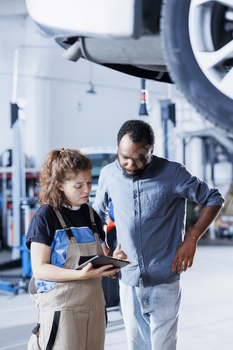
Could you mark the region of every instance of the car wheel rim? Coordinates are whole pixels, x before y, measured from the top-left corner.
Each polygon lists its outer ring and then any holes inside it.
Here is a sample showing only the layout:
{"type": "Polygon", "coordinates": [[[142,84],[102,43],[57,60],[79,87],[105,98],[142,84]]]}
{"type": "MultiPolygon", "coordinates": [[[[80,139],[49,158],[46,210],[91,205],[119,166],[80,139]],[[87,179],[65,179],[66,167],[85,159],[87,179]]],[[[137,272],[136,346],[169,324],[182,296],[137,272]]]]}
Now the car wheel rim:
{"type": "Polygon", "coordinates": [[[206,77],[217,89],[230,98],[233,99],[233,4],[232,0],[191,0],[189,12],[189,28],[190,40],[193,52],[199,66],[206,77]]]}

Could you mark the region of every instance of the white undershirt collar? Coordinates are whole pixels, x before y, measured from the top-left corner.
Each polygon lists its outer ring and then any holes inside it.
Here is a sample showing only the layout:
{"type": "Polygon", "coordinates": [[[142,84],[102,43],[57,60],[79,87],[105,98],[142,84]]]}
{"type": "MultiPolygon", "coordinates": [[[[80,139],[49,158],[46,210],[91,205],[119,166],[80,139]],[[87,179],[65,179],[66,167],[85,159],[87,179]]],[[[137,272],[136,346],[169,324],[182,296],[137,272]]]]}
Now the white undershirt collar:
{"type": "Polygon", "coordinates": [[[81,207],[81,205],[77,206],[71,206],[71,207],[64,203],[63,202],[63,206],[71,210],[79,210],[81,207]]]}

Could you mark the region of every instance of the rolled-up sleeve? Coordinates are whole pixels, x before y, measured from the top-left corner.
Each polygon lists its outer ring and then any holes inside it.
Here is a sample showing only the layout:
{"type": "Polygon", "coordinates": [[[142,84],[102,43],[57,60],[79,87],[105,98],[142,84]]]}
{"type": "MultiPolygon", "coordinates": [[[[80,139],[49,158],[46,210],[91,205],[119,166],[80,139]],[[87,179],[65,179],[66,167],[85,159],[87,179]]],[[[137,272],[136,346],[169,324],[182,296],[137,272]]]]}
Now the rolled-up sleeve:
{"type": "Polygon", "coordinates": [[[107,225],[108,223],[108,216],[110,199],[108,191],[107,178],[105,168],[103,171],[103,168],[100,174],[97,192],[96,197],[92,206],[93,208],[98,214],[101,219],[102,222],[107,225]]]}
{"type": "Polygon", "coordinates": [[[223,207],[225,200],[224,198],[217,188],[210,187],[206,182],[201,180],[194,176],[187,170],[185,166],[182,165],[177,168],[174,182],[173,183],[173,190],[176,195],[185,198],[198,204],[202,207],[211,206],[218,206],[223,207]]]}

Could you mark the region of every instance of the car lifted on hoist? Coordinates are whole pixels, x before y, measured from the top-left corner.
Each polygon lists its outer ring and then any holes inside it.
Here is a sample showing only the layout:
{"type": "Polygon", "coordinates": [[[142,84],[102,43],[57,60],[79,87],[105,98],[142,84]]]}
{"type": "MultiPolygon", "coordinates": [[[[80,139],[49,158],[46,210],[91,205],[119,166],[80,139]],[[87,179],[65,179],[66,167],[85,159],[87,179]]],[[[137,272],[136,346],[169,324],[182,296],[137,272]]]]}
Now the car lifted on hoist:
{"type": "Polygon", "coordinates": [[[197,111],[215,125],[233,135],[233,0],[84,0],[26,0],[28,10],[30,15],[45,33],[54,38],[57,43],[65,49],[64,57],[75,61],[82,57],[88,60],[116,70],[142,78],[175,84],[197,111]]]}

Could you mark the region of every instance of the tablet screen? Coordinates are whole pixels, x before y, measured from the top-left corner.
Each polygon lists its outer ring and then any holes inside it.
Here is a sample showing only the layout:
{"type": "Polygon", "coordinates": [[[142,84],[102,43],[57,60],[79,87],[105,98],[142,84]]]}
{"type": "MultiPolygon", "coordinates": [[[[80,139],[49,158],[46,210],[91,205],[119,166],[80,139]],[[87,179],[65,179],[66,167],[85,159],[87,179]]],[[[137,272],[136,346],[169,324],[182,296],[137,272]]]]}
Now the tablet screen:
{"type": "Polygon", "coordinates": [[[129,264],[130,262],[128,261],[116,259],[114,258],[101,255],[96,255],[94,256],[81,256],[79,262],[79,266],[75,269],[81,269],[84,267],[90,262],[93,264],[93,268],[98,268],[104,265],[108,265],[110,264],[114,266],[111,268],[121,268],[129,264]]]}

